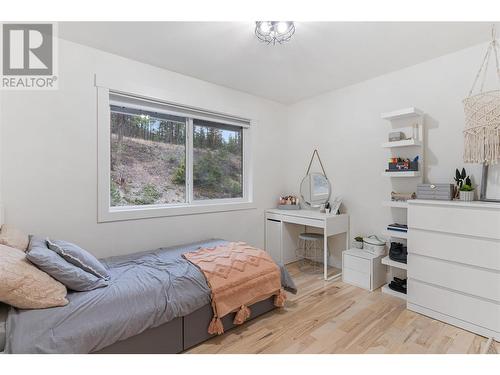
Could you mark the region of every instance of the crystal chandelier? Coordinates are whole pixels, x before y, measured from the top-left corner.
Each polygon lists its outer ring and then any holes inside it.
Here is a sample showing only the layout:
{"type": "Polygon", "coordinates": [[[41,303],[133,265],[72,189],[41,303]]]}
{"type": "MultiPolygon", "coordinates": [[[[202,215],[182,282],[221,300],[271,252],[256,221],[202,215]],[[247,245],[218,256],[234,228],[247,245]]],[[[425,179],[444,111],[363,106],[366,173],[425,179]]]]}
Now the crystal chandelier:
{"type": "Polygon", "coordinates": [[[294,22],[290,21],[256,21],[255,34],[259,40],[268,44],[281,44],[289,41],[295,32],[294,22]]]}

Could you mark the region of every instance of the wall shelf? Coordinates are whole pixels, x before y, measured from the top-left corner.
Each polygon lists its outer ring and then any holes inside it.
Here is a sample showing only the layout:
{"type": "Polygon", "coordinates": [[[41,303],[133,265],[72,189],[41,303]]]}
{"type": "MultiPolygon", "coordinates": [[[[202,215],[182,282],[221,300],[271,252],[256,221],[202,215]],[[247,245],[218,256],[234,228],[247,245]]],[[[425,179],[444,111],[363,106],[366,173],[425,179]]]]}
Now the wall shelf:
{"type": "Polygon", "coordinates": [[[386,207],[398,208],[407,209],[408,207],[408,202],[404,201],[384,201],[383,200],[382,205],[386,207]]]}
{"type": "Polygon", "coordinates": [[[386,229],[382,231],[382,234],[387,237],[394,238],[407,239],[408,237],[408,233],[406,232],[395,231],[386,229]]]}
{"type": "Polygon", "coordinates": [[[396,297],[406,300],[406,294],[395,291],[389,288],[388,284],[383,285],[381,288],[382,293],[383,293],[396,297]]]}
{"type": "Polygon", "coordinates": [[[389,112],[382,113],[381,116],[382,119],[390,120],[396,120],[404,118],[408,118],[422,116],[424,115],[424,112],[414,107],[408,107],[410,108],[406,108],[389,112]]]}
{"type": "Polygon", "coordinates": [[[389,256],[385,256],[387,257],[382,258],[381,263],[386,265],[389,266],[402,269],[407,270],[407,264],[394,261],[389,258],[389,256]]]}
{"type": "Polygon", "coordinates": [[[405,177],[419,177],[421,176],[421,172],[419,171],[411,171],[393,172],[389,172],[385,171],[381,173],[383,176],[400,178],[405,177]]]}
{"type": "Polygon", "coordinates": [[[383,149],[384,148],[390,148],[407,147],[416,146],[420,147],[423,145],[421,141],[412,138],[412,139],[401,140],[399,141],[386,142],[382,144],[383,149]]]}
{"type": "MultiPolygon", "coordinates": [[[[425,141],[424,122],[425,116],[424,112],[415,107],[409,107],[381,114],[381,118],[386,120],[390,123],[391,132],[395,128],[402,128],[405,137],[412,137],[409,139],[382,143],[381,147],[387,149],[387,154],[391,154],[391,157],[400,152],[407,153],[415,151],[419,154],[419,171],[397,171],[391,172],[383,171],[382,175],[391,178],[391,186],[392,191],[408,191],[415,183],[415,192],[417,183],[422,183],[424,179],[425,157],[425,141]],[[393,178],[413,178],[408,181],[396,180],[392,179],[393,178]],[[408,146],[408,149],[400,149],[408,146]]],[[[387,266],[391,281],[394,276],[404,278],[407,270],[407,264],[393,261],[387,256],[382,258],[381,263],[387,266]]],[[[386,237],[389,242],[395,241],[402,242],[408,239],[408,232],[395,231],[384,228],[381,234],[386,237]]],[[[409,201],[397,201],[387,200],[382,202],[383,206],[392,208],[407,209],[409,205],[409,201]]],[[[407,299],[406,294],[389,289],[389,283],[381,287],[381,292],[405,300],[407,299]]],[[[401,216],[408,216],[408,211],[400,212],[399,210],[396,222],[402,224],[408,222],[401,216]]],[[[391,212],[391,214],[396,214],[396,212],[391,212]]]]}

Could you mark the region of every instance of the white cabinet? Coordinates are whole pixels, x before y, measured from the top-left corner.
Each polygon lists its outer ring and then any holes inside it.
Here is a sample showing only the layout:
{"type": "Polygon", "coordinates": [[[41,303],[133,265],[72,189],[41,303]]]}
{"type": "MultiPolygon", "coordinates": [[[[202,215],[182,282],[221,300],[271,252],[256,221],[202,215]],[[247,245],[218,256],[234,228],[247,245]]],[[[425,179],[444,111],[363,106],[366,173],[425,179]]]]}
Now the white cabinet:
{"type": "Polygon", "coordinates": [[[266,219],[265,238],[266,250],[276,263],[282,264],[283,262],[281,254],[281,222],[277,220],[268,218],[266,219]]]}
{"type": "Polygon", "coordinates": [[[407,307],[411,310],[485,336],[500,339],[500,205],[486,202],[434,201],[417,200],[409,202],[408,224],[409,228],[408,241],[408,288],[407,307]]]}
{"type": "Polygon", "coordinates": [[[385,283],[386,271],[386,266],[382,265],[381,260],[384,256],[376,256],[360,249],[350,249],[342,252],[342,266],[343,272],[342,274],[343,282],[347,283],[372,291],[378,288],[385,283]]]}

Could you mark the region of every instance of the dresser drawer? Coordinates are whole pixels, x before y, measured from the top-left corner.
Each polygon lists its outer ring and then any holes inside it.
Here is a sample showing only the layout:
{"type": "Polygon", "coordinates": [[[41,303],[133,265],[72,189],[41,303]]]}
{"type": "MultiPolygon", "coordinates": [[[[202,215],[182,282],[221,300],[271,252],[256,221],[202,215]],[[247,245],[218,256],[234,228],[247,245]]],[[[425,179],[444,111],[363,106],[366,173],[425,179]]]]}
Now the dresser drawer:
{"type": "Polygon", "coordinates": [[[408,252],[412,254],[417,254],[467,264],[490,269],[500,271],[500,240],[485,239],[474,237],[457,236],[452,234],[416,229],[410,229],[408,233],[408,252]]]}
{"type": "Polygon", "coordinates": [[[355,285],[365,289],[371,290],[370,273],[364,273],[348,268],[344,266],[342,273],[343,281],[347,283],[355,285]]]}
{"type": "Polygon", "coordinates": [[[500,333],[500,304],[488,301],[448,290],[420,282],[410,277],[408,283],[408,294],[407,299],[409,303],[415,304],[448,316],[450,316],[500,333]]]}
{"type": "Polygon", "coordinates": [[[343,262],[344,262],[343,266],[344,268],[348,268],[362,273],[369,274],[370,272],[370,261],[367,259],[365,259],[349,255],[344,255],[344,257],[343,262]]]}
{"type": "Polygon", "coordinates": [[[422,204],[411,204],[408,211],[408,225],[410,229],[420,229],[482,237],[493,239],[500,239],[500,210],[472,207],[428,205],[422,204]]]}
{"type": "Polygon", "coordinates": [[[476,296],[492,300],[500,303],[500,273],[498,272],[446,261],[413,254],[408,254],[408,277],[418,280],[476,296]]]}

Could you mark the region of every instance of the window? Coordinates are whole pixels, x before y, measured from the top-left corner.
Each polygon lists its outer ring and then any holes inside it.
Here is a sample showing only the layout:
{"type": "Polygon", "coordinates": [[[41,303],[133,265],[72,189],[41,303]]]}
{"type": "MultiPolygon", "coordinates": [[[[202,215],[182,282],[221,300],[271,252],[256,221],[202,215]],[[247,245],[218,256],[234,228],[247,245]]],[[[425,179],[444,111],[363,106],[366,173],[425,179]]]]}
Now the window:
{"type": "Polygon", "coordinates": [[[193,151],[194,155],[193,164],[193,192],[195,200],[234,198],[243,198],[243,167],[242,128],[220,124],[212,122],[194,119],[193,124],[193,151]]]}
{"type": "Polygon", "coordinates": [[[126,95],[106,92],[106,96],[101,92],[99,102],[99,148],[101,156],[99,160],[99,211],[100,221],[108,221],[135,218],[150,217],[247,208],[251,200],[249,184],[247,140],[250,122],[239,119],[126,95]]]}
{"type": "Polygon", "coordinates": [[[186,161],[186,118],[165,115],[111,105],[110,109],[111,139],[110,198],[111,206],[136,206],[181,203],[186,202],[185,165],[186,161]]]}

